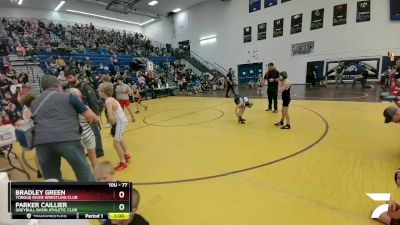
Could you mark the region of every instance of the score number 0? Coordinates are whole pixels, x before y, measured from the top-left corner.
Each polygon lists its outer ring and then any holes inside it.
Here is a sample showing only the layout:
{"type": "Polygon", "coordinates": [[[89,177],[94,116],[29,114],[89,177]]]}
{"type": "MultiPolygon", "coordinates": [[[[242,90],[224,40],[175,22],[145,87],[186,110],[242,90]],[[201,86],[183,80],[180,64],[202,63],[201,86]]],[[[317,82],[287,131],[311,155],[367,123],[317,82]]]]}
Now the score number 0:
{"type": "MultiPolygon", "coordinates": [[[[124,191],[120,191],[118,195],[119,198],[122,199],[125,197],[125,192],[124,191]]],[[[119,210],[123,211],[125,208],[124,204],[119,204],[119,210]]]]}

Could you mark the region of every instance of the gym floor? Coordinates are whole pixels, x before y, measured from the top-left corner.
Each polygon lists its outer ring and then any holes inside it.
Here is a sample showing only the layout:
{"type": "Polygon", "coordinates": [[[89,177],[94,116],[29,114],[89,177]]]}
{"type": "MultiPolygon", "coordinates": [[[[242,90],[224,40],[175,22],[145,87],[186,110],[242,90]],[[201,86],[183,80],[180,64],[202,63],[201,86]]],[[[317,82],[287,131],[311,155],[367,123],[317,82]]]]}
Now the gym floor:
{"type": "MultiPolygon", "coordinates": [[[[272,125],[280,119],[280,115],[265,111],[266,99],[253,99],[254,107],[246,110],[244,117],[248,122],[244,125],[238,124],[234,114],[234,104],[232,98],[219,98],[226,93],[216,92],[213,97],[168,97],[142,102],[150,108],[136,115],[137,122],[129,124],[124,137],[133,157],[127,169],[116,174],[116,179],[122,181],[132,181],[141,194],[139,212],[152,224],[174,225],[237,224],[287,224],[308,225],[313,224],[336,225],[350,225],[380,224],[370,219],[371,211],[384,202],[374,202],[365,193],[391,193],[394,200],[400,200],[400,195],[393,178],[394,171],[400,166],[400,142],[396,141],[400,127],[394,124],[383,124],[383,108],[391,104],[377,102],[376,89],[346,88],[309,89],[304,86],[295,86],[292,91],[293,100],[290,107],[292,130],[282,130],[272,125]]],[[[108,129],[102,131],[106,155],[102,160],[109,160],[116,164],[117,158],[108,129]]],[[[73,172],[67,164],[63,162],[63,174],[66,179],[75,180],[73,172]]],[[[254,90],[240,90],[250,96],[255,96],[254,90]]],[[[29,152],[26,157],[33,166],[33,154],[29,152]]]]}

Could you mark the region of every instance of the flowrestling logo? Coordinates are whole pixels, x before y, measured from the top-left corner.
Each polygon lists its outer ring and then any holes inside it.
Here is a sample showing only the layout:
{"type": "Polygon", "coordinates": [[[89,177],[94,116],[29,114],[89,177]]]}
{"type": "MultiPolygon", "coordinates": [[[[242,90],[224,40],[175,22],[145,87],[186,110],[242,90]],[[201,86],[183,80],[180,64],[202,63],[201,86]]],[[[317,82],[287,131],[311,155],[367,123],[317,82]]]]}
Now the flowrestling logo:
{"type": "MultiPolygon", "coordinates": [[[[391,194],[389,193],[365,193],[374,201],[379,201],[386,202],[390,200],[391,194]]],[[[388,211],[389,204],[385,204],[378,206],[372,213],[371,218],[376,219],[383,213],[388,211]]]]}

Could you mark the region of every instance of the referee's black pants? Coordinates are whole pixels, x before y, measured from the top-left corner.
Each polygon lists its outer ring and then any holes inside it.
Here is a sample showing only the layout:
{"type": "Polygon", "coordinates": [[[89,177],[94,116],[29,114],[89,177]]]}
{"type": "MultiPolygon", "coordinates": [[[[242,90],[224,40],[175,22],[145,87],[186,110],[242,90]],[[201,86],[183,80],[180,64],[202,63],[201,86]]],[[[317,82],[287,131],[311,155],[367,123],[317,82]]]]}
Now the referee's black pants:
{"type": "Polygon", "coordinates": [[[276,90],[272,90],[268,89],[267,91],[268,99],[268,109],[272,110],[272,103],[274,106],[274,110],[278,110],[278,94],[276,90]]]}
{"type": "Polygon", "coordinates": [[[228,84],[226,93],[226,97],[228,97],[228,94],[231,89],[232,91],[235,97],[236,95],[236,93],[235,93],[233,85],[229,84],[228,84]]]}

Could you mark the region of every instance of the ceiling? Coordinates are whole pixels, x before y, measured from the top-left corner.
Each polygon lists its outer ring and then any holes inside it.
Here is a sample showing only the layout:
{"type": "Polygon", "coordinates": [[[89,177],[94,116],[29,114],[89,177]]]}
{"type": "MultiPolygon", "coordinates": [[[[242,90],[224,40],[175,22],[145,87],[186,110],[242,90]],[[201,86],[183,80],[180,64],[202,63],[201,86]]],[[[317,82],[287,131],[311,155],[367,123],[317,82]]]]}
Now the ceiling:
{"type": "MultiPolygon", "coordinates": [[[[176,8],[180,8],[183,10],[187,9],[197,4],[208,1],[209,0],[156,0],[159,2],[154,6],[149,6],[148,3],[152,0],[138,0],[138,2],[132,7],[142,10],[150,12],[161,15],[161,16],[165,15],[169,12],[176,8]]],[[[22,7],[34,8],[39,9],[54,10],[58,3],[62,0],[23,0],[22,7]]],[[[65,0],[66,2],[60,11],[63,11],[70,6],[78,2],[83,2],[87,3],[89,2],[100,1],[98,0],[65,0]]],[[[11,0],[0,0],[0,6],[11,6],[16,7],[17,5],[9,2],[11,0]]],[[[90,3],[101,7],[105,9],[107,7],[100,4],[90,3]]],[[[103,2],[109,2],[113,0],[99,0],[103,2]]],[[[124,0],[122,1],[128,1],[124,0]]]]}
{"type": "Polygon", "coordinates": [[[208,0],[157,0],[158,2],[159,3],[154,6],[149,6],[148,3],[152,0],[141,0],[134,6],[136,7],[143,10],[156,13],[162,15],[164,15],[173,10],[177,8],[186,9],[203,2],[205,2],[208,0]]]}

